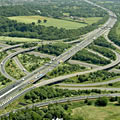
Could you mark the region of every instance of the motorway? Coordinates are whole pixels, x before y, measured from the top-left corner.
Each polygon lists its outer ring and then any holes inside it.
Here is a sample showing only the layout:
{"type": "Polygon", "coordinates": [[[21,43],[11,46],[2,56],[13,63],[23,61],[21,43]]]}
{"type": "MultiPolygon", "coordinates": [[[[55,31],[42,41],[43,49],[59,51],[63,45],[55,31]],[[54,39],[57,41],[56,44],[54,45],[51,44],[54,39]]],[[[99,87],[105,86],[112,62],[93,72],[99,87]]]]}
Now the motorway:
{"type": "MultiPolygon", "coordinates": [[[[102,9],[106,10],[109,14],[110,17],[108,21],[101,27],[95,30],[92,34],[88,35],[86,39],[79,43],[74,46],[70,49],[59,56],[57,57],[48,64],[47,64],[31,73],[26,76],[21,80],[18,81],[18,82],[11,85],[0,91],[0,100],[3,100],[5,101],[0,105],[1,108],[4,107],[14,99],[18,98],[16,96],[20,96],[21,94],[21,93],[15,96],[9,96],[13,93],[17,93],[21,88],[23,88],[29,84],[33,83],[37,81],[43,77],[49,72],[51,71],[61,63],[66,61],[74,55],[79,51],[86,47],[90,44],[96,39],[105,33],[105,32],[113,27],[117,20],[115,14],[111,11],[107,9],[101,7],[102,9]],[[7,99],[7,101],[4,100],[6,97],[7,99]]],[[[6,73],[5,72],[4,67],[2,64],[4,64],[8,59],[13,57],[17,55],[22,52],[16,52],[12,54],[12,56],[10,55],[3,60],[1,66],[2,74],[6,73]]],[[[97,70],[106,69],[114,66],[118,64],[120,59],[120,56],[117,52],[116,54],[118,57],[118,59],[111,65],[104,66],[97,69],[97,70]]],[[[40,86],[60,81],[57,79],[53,79],[52,81],[48,80],[47,80],[40,82],[40,86]]],[[[28,90],[26,89],[22,91],[24,93],[28,90]]],[[[100,7],[100,6],[97,5],[92,3],[94,5],[100,7]]],[[[87,71],[83,73],[87,73],[87,71]]],[[[94,72],[94,69],[93,71],[90,72],[94,72]]],[[[79,74],[81,74],[80,72],[79,74]]]]}
{"type": "MultiPolygon", "coordinates": [[[[118,78],[116,79],[104,82],[95,83],[87,84],[61,84],[59,85],[67,86],[71,86],[78,87],[76,86],[83,87],[96,86],[102,85],[106,85],[112,83],[120,82],[120,78],[118,78]]],[[[104,35],[105,39],[114,46],[118,49],[120,49],[120,47],[111,41],[109,40],[108,35],[108,34],[110,30],[108,30],[104,35]]],[[[120,70],[115,70],[117,69],[113,70],[115,69],[109,71],[113,72],[120,73],[120,70]]]]}
{"type": "Polygon", "coordinates": [[[110,68],[120,63],[120,55],[117,53],[116,52],[117,59],[110,64],[104,66],[100,66],[100,67],[87,71],[74,73],[72,74],[61,76],[54,78],[44,81],[42,81],[38,84],[43,84],[43,83],[47,85],[48,84],[59,82],[64,80],[68,78],[74,77],[78,75],[89,74],[87,73],[95,72],[101,70],[105,70],[110,68]]]}

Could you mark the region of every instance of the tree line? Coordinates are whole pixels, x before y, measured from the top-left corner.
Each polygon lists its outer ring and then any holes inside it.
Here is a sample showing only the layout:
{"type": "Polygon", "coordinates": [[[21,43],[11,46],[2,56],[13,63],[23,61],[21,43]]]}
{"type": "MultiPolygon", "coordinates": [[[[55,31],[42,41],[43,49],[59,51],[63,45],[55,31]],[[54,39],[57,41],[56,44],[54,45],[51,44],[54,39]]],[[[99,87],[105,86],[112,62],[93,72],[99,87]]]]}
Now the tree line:
{"type": "Polygon", "coordinates": [[[118,28],[120,21],[120,17],[117,22],[111,30],[108,35],[109,39],[119,46],[120,46],[120,37],[117,33],[116,30],[117,32],[117,26],[118,28]]]}
{"type": "Polygon", "coordinates": [[[102,82],[106,80],[108,80],[114,77],[116,77],[120,75],[119,73],[109,72],[104,70],[100,70],[102,71],[99,71],[87,74],[83,75],[79,75],[75,77],[75,79],[70,78],[72,79],[66,79],[65,82],[68,83],[77,83],[90,82],[94,82],[92,83],[97,82],[102,82]]]}
{"type": "Polygon", "coordinates": [[[35,88],[35,89],[25,94],[24,99],[26,104],[27,103],[29,104],[38,102],[48,99],[58,98],[65,97],[69,97],[79,95],[85,94],[88,95],[92,93],[98,93],[96,94],[106,93],[106,91],[96,90],[98,89],[88,90],[70,90],[66,89],[54,88],[49,86],[45,86],[43,87],[35,88]]]}
{"type": "Polygon", "coordinates": [[[98,98],[95,100],[84,99],[86,100],[78,102],[77,103],[69,102],[61,104],[51,104],[47,106],[49,107],[38,108],[40,107],[34,107],[34,106],[31,108],[27,108],[19,110],[17,110],[17,111],[13,113],[14,112],[10,112],[7,116],[5,115],[1,117],[1,120],[50,120],[59,118],[60,120],[60,118],[64,120],[86,120],[82,117],[84,116],[76,116],[76,117],[71,114],[74,112],[71,112],[72,110],[81,106],[90,106],[88,107],[95,105],[93,106],[100,107],[105,107],[112,104],[112,105],[116,105],[119,106],[120,104],[120,98],[118,97],[111,97],[109,98],[105,97],[102,97],[98,98]]]}
{"type": "Polygon", "coordinates": [[[75,64],[72,64],[66,63],[68,64],[63,64],[59,65],[59,66],[49,73],[48,74],[49,77],[55,77],[67,74],[70,74],[74,72],[79,72],[85,70],[85,68],[86,67],[75,64]]]}
{"type": "Polygon", "coordinates": [[[94,54],[90,52],[85,49],[82,50],[77,53],[75,53],[77,54],[72,57],[73,60],[77,60],[84,61],[88,63],[100,65],[106,65],[110,63],[110,60],[106,60],[106,59],[101,57],[96,54],[94,54]]]}
{"type": "Polygon", "coordinates": [[[57,56],[61,54],[66,50],[71,47],[71,45],[66,43],[59,42],[59,43],[48,44],[39,46],[37,49],[38,52],[41,52],[46,53],[51,55],[52,54],[57,56]]]}
{"type": "Polygon", "coordinates": [[[100,37],[96,40],[95,39],[94,44],[100,46],[113,49],[114,51],[116,49],[111,43],[107,42],[107,40],[102,36],[100,37]]]}
{"type": "Polygon", "coordinates": [[[106,57],[112,59],[110,60],[115,60],[116,58],[116,54],[114,52],[107,48],[99,46],[90,45],[89,48],[101,54],[106,57]]]}

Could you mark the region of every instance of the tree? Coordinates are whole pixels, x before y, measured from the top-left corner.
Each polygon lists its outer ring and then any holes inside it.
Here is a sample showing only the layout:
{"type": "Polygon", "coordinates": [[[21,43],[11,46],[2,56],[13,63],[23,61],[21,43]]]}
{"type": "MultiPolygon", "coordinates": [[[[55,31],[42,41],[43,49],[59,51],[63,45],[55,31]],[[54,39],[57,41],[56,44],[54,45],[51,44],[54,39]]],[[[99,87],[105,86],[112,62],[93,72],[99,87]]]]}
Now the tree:
{"type": "Polygon", "coordinates": [[[95,103],[96,106],[107,106],[108,102],[108,99],[105,97],[101,97],[97,99],[95,103]]]}
{"type": "Polygon", "coordinates": [[[88,103],[88,99],[85,99],[84,103],[87,104],[88,103]]]}
{"type": "Polygon", "coordinates": [[[88,105],[92,105],[92,101],[90,99],[87,104],[88,105]]]}
{"type": "Polygon", "coordinates": [[[35,22],[32,22],[32,25],[35,25],[35,22]]]}
{"type": "Polygon", "coordinates": [[[118,97],[112,97],[108,100],[110,100],[110,102],[114,102],[118,100],[118,97]]]}
{"type": "Polygon", "coordinates": [[[117,100],[119,105],[120,105],[120,96],[117,100]]]}
{"type": "Polygon", "coordinates": [[[49,112],[47,112],[45,116],[45,118],[48,118],[52,120],[52,114],[49,112]]]}
{"type": "Polygon", "coordinates": [[[38,19],[38,23],[41,23],[43,21],[39,20],[38,19]]]}
{"type": "Polygon", "coordinates": [[[47,21],[48,20],[44,19],[44,23],[47,23],[47,21]]]}

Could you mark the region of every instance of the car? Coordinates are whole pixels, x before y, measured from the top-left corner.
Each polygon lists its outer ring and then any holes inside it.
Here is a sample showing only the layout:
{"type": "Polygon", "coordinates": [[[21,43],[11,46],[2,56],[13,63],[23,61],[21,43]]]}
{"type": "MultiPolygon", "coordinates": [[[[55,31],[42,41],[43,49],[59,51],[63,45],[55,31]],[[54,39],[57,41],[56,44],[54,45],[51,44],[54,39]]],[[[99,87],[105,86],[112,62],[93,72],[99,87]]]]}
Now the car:
{"type": "Polygon", "coordinates": [[[50,67],[49,71],[53,70],[51,69],[50,67]]]}
{"type": "Polygon", "coordinates": [[[46,64],[46,66],[50,64],[46,63],[45,66],[46,64]]]}
{"type": "Polygon", "coordinates": [[[26,80],[24,79],[23,77],[22,81],[26,80]]]}
{"type": "Polygon", "coordinates": [[[78,44],[75,46],[79,46],[79,44],[78,44]]]}
{"type": "Polygon", "coordinates": [[[54,61],[56,58],[55,57],[51,60],[54,61]]]}
{"type": "Polygon", "coordinates": [[[39,77],[37,76],[34,78],[37,79],[39,77]]]}
{"type": "Polygon", "coordinates": [[[42,76],[44,74],[41,74],[37,76],[38,78],[42,76]]]}

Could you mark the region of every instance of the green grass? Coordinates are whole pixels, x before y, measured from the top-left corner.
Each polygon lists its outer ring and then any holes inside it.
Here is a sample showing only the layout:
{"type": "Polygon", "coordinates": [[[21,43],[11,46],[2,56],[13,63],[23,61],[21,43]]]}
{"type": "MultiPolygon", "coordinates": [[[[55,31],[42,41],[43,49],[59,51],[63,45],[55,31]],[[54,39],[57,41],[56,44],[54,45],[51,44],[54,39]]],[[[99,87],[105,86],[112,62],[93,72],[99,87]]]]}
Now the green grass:
{"type": "Polygon", "coordinates": [[[26,54],[21,54],[19,55],[18,56],[18,57],[23,66],[30,72],[31,72],[36,69],[40,67],[46,63],[50,61],[50,59],[48,58],[42,58],[38,56],[26,54]]]}
{"type": "Polygon", "coordinates": [[[8,54],[5,52],[0,52],[0,62],[2,62],[2,61],[8,54]]]}
{"type": "Polygon", "coordinates": [[[69,16],[71,14],[69,13],[63,13],[63,15],[69,16]]]}
{"type": "Polygon", "coordinates": [[[77,118],[81,117],[85,118],[82,120],[120,120],[120,106],[116,106],[112,104],[111,104],[106,107],[101,107],[91,106],[87,106],[87,105],[79,107],[72,109],[72,114],[73,118],[77,118]]]}
{"type": "Polygon", "coordinates": [[[85,18],[85,22],[89,24],[91,24],[95,23],[101,19],[103,18],[99,17],[88,17],[90,18],[85,18]]]}
{"type": "Polygon", "coordinates": [[[39,42],[40,40],[41,39],[36,39],[26,38],[12,37],[0,36],[0,41],[9,42],[7,41],[16,42],[39,42]]]}
{"type": "Polygon", "coordinates": [[[14,63],[14,59],[13,61],[12,59],[8,61],[5,66],[6,70],[8,74],[16,79],[19,79],[25,76],[25,73],[19,69],[15,62],[14,63]]]}
{"type": "MultiPolygon", "coordinates": [[[[13,20],[17,20],[18,22],[29,23],[35,22],[37,25],[37,22],[39,19],[43,21],[39,24],[42,25],[43,25],[47,27],[52,26],[60,28],[72,29],[76,29],[82,27],[84,27],[88,24],[80,23],[76,22],[67,20],[57,19],[48,17],[36,16],[17,16],[13,17],[9,17],[9,19],[13,20]],[[44,23],[43,20],[46,19],[47,21],[47,23],[44,23]]],[[[86,23],[91,24],[96,22],[100,20],[102,18],[100,17],[93,17],[89,18],[85,18],[86,23]]]]}

